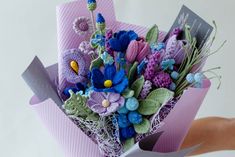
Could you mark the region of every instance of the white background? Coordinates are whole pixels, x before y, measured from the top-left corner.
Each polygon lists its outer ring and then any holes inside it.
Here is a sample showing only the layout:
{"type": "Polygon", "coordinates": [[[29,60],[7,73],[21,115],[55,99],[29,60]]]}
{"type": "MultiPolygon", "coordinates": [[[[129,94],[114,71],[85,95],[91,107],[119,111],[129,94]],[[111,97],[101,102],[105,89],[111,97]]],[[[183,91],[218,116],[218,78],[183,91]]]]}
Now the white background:
{"type": "MultiPolygon", "coordinates": [[[[21,74],[36,54],[37,54],[46,66],[57,62],[56,25],[55,6],[60,3],[67,2],[64,0],[0,0],[0,82],[0,157],[63,157],[62,153],[57,144],[40,122],[36,115],[29,107],[28,101],[32,93],[21,78],[21,74]]],[[[223,77],[223,83],[219,91],[216,91],[217,81],[213,81],[212,87],[197,117],[214,116],[235,117],[234,93],[235,85],[234,65],[235,53],[235,42],[234,35],[235,23],[234,19],[235,11],[235,1],[231,0],[166,0],[162,1],[158,0],[115,0],[115,6],[117,18],[122,21],[145,26],[150,26],[155,23],[163,30],[168,30],[175,18],[182,4],[185,4],[208,21],[216,20],[219,28],[218,38],[215,45],[218,46],[223,40],[227,39],[228,43],[219,54],[210,58],[206,66],[208,68],[220,65],[224,68],[219,72],[223,77]]],[[[230,157],[235,156],[235,151],[231,152],[222,152],[202,155],[199,157],[230,157]]]]}

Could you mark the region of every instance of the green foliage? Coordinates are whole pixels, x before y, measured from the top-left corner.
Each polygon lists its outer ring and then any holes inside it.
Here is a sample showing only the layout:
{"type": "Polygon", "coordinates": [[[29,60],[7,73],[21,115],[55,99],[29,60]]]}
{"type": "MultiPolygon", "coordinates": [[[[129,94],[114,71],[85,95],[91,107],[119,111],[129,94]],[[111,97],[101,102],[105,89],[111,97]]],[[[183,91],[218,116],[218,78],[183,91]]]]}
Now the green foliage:
{"type": "Polygon", "coordinates": [[[171,91],[165,88],[157,88],[159,89],[154,90],[150,93],[149,94],[146,99],[152,99],[150,100],[158,101],[160,104],[164,104],[170,100],[174,97],[174,92],[171,91]]]}
{"type": "Polygon", "coordinates": [[[153,25],[155,26],[151,27],[147,33],[146,37],[146,41],[150,44],[155,43],[158,41],[159,30],[157,25],[153,25]]]}
{"type": "Polygon", "coordinates": [[[138,112],[142,115],[143,115],[147,116],[155,114],[161,106],[161,104],[157,101],[149,99],[144,99],[146,100],[141,100],[139,105],[138,112]]]}
{"type": "Polygon", "coordinates": [[[135,142],[134,138],[131,138],[127,139],[124,143],[123,148],[124,146],[124,152],[128,151],[135,143],[135,142]]]}
{"type": "Polygon", "coordinates": [[[142,122],[143,123],[137,124],[135,124],[134,127],[135,131],[139,134],[143,134],[147,133],[150,129],[151,124],[149,120],[145,118],[144,118],[142,122]]]}
{"type": "Polygon", "coordinates": [[[142,76],[135,81],[134,82],[131,86],[131,89],[134,90],[134,97],[137,98],[138,98],[139,95],[143,87],[145,79],[144,80],[144,76],[142,76]]]}

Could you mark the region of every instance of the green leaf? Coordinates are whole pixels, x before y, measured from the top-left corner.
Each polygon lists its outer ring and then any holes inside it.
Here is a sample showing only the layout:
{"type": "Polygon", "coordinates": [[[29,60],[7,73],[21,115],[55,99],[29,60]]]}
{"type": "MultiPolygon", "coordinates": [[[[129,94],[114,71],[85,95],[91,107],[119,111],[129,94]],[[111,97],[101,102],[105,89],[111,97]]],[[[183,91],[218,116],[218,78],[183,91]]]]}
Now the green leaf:
{"type": "Polygon", "coordinates": [[[143,134],[148,133],[149,129],[150,131],[150,125],[151,127],[150,121],[148,119],[144,118],[142,122],[143,123],[137,124],[135,124],[134,127],[135,131],[139,134],[143,134]]]}
{"type": "Polygon", "coordinates": [[[124,143],[123,148],[124,146],[124,152],[128,151],[135,143],[135,142],[134,138],[131,138],[127,139],[124,143]]]}
{"type": "Polygon", "coordinates": [[[175,93],[165,88],[159,88],[153,91],[148,95],[146,99],[150,99],[154,101],[158,101],[160,104],[164,104],[173,98],[174,94],[175,93]]]}
{"type": "Polygon", "coordinates": [[[141,100],[139,105],[138,112],[141,114],[146,116],[155,114],[157,112],[161,106],[161,104],[157,101],[156,101],[149,99],[144,99],[146,100],[141,100]]]}
{"type": "Polygon", "coordinates": [[[125,98],[129,98],[133,97],[135,92],[132,90],[128,88],[122,93],[122,96],[125,98]]]}
{"type": "Polygon", "coordinates": [[[128,78],[131,83],[132,81],[133,80],[135,75],[137,71],[138,62],[137,61],[135,62],[134,63],[130,69],[128,73],[128,78]]]}
{"type": "Polygon", "coordinates": [[[159,30],[157,25],[153,25],[155,26],[151,27],[147,33],[146,37],[146,41],[150,44],[155,43],[158,41],[159,30]]]}
{"type": "Polygon", "coordinates": [[[101,57],[99,57],[97,58],[91,62],[90,69],[91,70],[96,67],[100,67],[103,63],[103,59],[102,61],[101,57]]]}
{"type": "Polygon", "coordinates": [[[144,83],[145,80],[143,76],[142,76],[135,81],[134,82],[131,86],[131,89],[134,90],[134,97],[137,98],[138,98],[139,95],[143,87],[144,83]]]}

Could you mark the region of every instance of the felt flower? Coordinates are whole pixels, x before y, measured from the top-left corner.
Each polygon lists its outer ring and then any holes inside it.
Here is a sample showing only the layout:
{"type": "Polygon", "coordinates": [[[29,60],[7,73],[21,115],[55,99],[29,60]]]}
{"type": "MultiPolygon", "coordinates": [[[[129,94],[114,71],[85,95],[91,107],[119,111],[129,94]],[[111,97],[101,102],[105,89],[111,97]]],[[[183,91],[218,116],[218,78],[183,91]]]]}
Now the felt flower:
{"type": "Polygon", "coordinates": [[[96,33],[96,34],[93,35],[91,39],[91,45],[93,48],[102,47],[104,48],[105,46],[105,36],[101,34],[96,33]]]}
{"type": "Polygon", "coordinates": [[[91,62],[91,60],[90,56],[81,52],[80,50],[76,49],[72,49],[64,52],[62,58],[62,74],[69,83],[75,84],[79,82],[86,82],[89,71],[89,67],[91,62]]]}
{"type": "Polygon", "coordinates": [[[168,70],[173,70],[175,62],[175,60],[173,59],[165,59],[167,60],[163,60],[161,63],[162,70],[165,70],[163,71],[170,69],[168,70]]]}
{"type": "Polygon", "coordinates": [[[92,33],[92,23],[90,19],[86,17],[78,17],[80,18],[76,18],[73,24],[73,28],[76,33],[80,35],[84,35],[90,33],[92,33]]]}
{"type": "Polygon", "coordinates": [[[86,85],[82,83],[78,83],[74,86],[68,87],[64,89],[63,93],[68,97],[70,97],[70,92],[68,91],[72,90],[73,92],[73,93],[77,94],[75,93],[81,92],[85,92],[86,88],[86,85]]]}
{"type": "Polygon", "coordinates": [[[138,35],[133,31],[119,31],[119,32],[114,34],[114,37],[109,40],[110,48],[114,51],[121,52],[125,52],[129,44],[132,40],[136,40],[138,37],[138,35]]]}
{"type": "Polygon", "coordinates": [[[148,43],[143,41],[140,41],[132,40],[129,45],[126,52],[126,60],[131,63],[133,63],[135,61],[141,62],[150,52],[150,47],[148,43]]]}
{"type": "Polygon", "coordinates": [[[92,69],[91,74],[91,80],[94,90],[98,92],[110,92],[121,93],[127,88],[128,84],[128,79],[126,76],[124,68],[119,71],[116,71],[116,67],[113,65],[105,65],[104,72],[103,74],[100,69],[96,68],[92,69]]]}
{"type": "Polygon", "coordinates": [[[101,53],[101,59],[103,60],[104,64],[108,64],[111,65],[114,63],[114,59],[113,58],[110,54],[105,51],[102,55],[101,53]]]}
{"type": "Polygon", "coordinates": [[[92,92],[87,102],[88,107],[94,112],[99,114],[101,116],[106,116],[110,115],[115,112],[121,107],[124,105],[125,101],[125,100],[120,94],[116,93],[107,93],[107,94],[103,92],[92,92]]]}
{"type": "Polygon", "coordinates": [[[88,41],[82,41],[79,46],[79,50],[85,54],[91,55],[95,55],[96,53],[97,52],[93,49],[88,41]]]}

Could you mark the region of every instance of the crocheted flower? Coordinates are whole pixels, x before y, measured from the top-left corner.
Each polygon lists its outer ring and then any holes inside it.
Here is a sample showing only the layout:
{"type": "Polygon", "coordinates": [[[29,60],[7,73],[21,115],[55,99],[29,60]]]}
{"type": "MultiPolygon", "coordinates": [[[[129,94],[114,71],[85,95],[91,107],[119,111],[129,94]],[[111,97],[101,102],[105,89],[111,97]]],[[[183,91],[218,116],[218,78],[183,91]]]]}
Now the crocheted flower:
{"type": "Polygon", "coordinates": [[[131,63],[133,63],[135,61],[141,62],[150,52],[150,47],[148,43],[143,41],[140,41],[132,40],[129,45],[126,52],[126,60],[131,63]]]}
{"type": "Polygon", "coordinates": [[[94,48],[96,48],[100,46],[100,47],[104,48],[105,46],[105,36],[101,34],[96,33],[96,34],[93,35],[91,39],[91,46],[94,48]]]}
{"type": "Polygon", "coordinates": [[[89,68],[91,61],[91,57],[86,54],[83,53],[79,50],[75,49],[71,49],[64,52],[62,58],[62,76],[64,76],[67,81],[73,84],[75,84],[79,82],[86,82],[87,80],[87,76],[89,72],[89,68]]]}
{"type": "Polygon", "coordinates": [[[169,88],[172,82],[171,78],[169,74],[164,72],[160,72],[158,73],[157,73],[153,80],[153,83],[156,87],[161,88],[169,88]]]}
{"type": "Polygon", "coordinates": [[[163,71],[164,69],[164,71],[170,69],[168,70],[173,70],[175,62],[175,60],[173,59],[165,59],[167,60],[163,60],[161,63],[161,67],[163,71]]]}
{"type": "Polygon", "coordinates": [[[114,93],[107,93],[107,94],[103,92],[92,92],[90,95],[89,100],[87,102],[88,107],[94,112],[99,114],[101,116],[106,116],[110,115],[115,112],[121,107],[124,105],[125,101],[125,100],[120,94],[114,93]]]}
{"type": "Polygon", "coordinates": [[[87,7],[89,11],[94,11],[96,9],[97,5],[96,0],[87,0],[87,7]]]}
{"type": "Polygon", "coordinates": [[[78,17],[80,18],[76,18],[73,24],[73,28],[76,33],[80,35],[83,35],[88,33],[92,33],[92,23],[90,19],[86,17],[78,17]]]}
{"type": "Polygon", "coordinates": [[[151,44],[150,48],[151,48],[152,53],[158,52],[162,50],[163,49],[165,49],[165,43],[160,42],[156,44],[156,43],[151,44]]]}
{"type": "Polygon", "coordinates": [[[88,41],[82,41],[79,46],[79,50],[85,54],[91,55],[96,54],[96,51],[93,49],[88,41]]]}
{"type": "Polygon", "coordinates": [[[147,65],[147,68],[145,69],[144,78],[147,80],[151,80],[153,78],[156,71],[156,66],[158,63],[160,59],[161,55],[160,53],[155,53],[151,55],[147,65]]]}
{"type": "Polygon", "coordinates": [[[152,82],[148,80],[147,79],[144,83],[143,87],[140,94],[141,99],[145,99],[150,92],[152,88],[152,82]]]}
{"type": "Polygon", "coordinates": [[[116,71],[116,67],[113,65],[106,65],[104,69],[104,73],[102,73],[100,69],[96,68],[92,69],[91,76],[91,80],[94,90],[98,92],[112,92],[121,93],[127,88],[128,84],[128,79],[126,76],[124,68],[119,71],[116,71]]]}
{"type": "Polygon", "coordinates": [[[138,37],[138,35],[133,31],[121,31],[119,32],[114,34],[114,37],[109,40],[109,45],[110,43],[111,50],[119,52],[125,52],[129,44],[132,40],[136,40],[138,37]]]}
{"type": "Polygon", "coordinates": [[[97,14],[96,23],[96,28],[99,30],[104,30],[106,26],[104,17],[103,17],[101,13],[99,13],[97,14]]]}
{"type": "Polygon", "coordinates": [[[110,54],[105,51],[102,55],[101,53],[101,59],[103,60],[104,64],[108,64],[111,65],[114,63],[114,59],[113,58],[110,54]]]}

